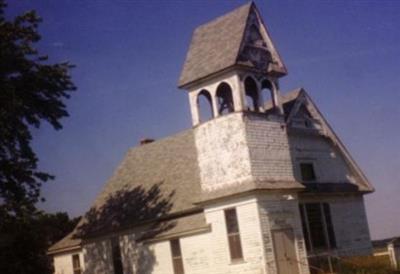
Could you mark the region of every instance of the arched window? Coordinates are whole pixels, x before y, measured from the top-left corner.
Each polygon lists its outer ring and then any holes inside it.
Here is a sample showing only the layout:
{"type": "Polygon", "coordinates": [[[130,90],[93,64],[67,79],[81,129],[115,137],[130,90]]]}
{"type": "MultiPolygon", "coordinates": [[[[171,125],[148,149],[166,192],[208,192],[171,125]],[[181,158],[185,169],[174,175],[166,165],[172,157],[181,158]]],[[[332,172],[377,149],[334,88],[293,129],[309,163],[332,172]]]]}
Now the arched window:
{"type": "Polygon", "coordinates": [[[217,100],[218,106],[218,112],[221,116],[222,115],[230,113],[234,111],[234,106],[231,87],[226,83],[224,82],[218,86],[216,93],[217,100]]]}
{"type": "Polygon", "coordinates": [[[209,120],[213,118],[212,99],[210,94],[207,90],[203,90],[198,94],[197,99],[197,103],[199,111],[199,116],[200,122],[208,121],[209,120]]]}
{"type": "Polygon", "coordinates": [[[259,95],[257,85],[255,81],[250,77],[247,77],[245,80],[245,88],[246,102],[247,110],[258,111],[260,104],[259,99],[259,95]]]}
{"type": "Polygon", "coordinates": [[[276,107],[273,98],[274,98],[273,89],[272,83],[268,80],[263,80],[261,84],[261,94],[263,102],[263,107],[267,110],[273,109],[276,107]]]}

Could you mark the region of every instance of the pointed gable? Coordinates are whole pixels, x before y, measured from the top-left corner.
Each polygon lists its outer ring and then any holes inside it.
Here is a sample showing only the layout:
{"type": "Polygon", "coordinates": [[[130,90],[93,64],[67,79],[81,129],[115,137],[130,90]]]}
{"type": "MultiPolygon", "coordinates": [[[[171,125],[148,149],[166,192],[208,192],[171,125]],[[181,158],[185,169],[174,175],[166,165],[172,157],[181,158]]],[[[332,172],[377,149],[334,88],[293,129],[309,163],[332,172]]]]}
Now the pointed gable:
{"type": "MultiPolygon", "coordinates": [[[[357,191],[366,192],[373,192],[374,188],[352,157],[349,152],[334,131],[305,90],[301,88],[288,93],[282,97],[282,102],[285,112],[286,122],[289,128],[297,127],[296,124],[296,119],[305,118],[313,125],[308,127],[305,123],[305,128],[317,130],[321,135],[331,140],[332,144],[338,149],[350,169],[356,177],[355,183],[358,188],[357,191]]],[[[334,190],[338,192],[338,189],[334,190]]]]}
{"type": "Polygon", "coordinates": [[[186,58],[179,81],[179,87],[185,86],[193,82],[237,65],[261,70],[266,73],[269,72],[275,72],[282,75],[286,74],[286,70],[271,40],[259,14],[254,4],[251,2],[236,9],[229,13],[198,27],[193,34],[191,43],[186,58]]]}
{"type": "Polygon", "coordinates": [[[246,25],[243,35],[239,52],[236,60],[236,64],[246,66],[260,71],[266,73],[274,74],[277,76],[282,76],[287,74],[286,69],[278,53],[275,48],[264,23],[255,5],[253,5],[247,18],[246,25]]]}

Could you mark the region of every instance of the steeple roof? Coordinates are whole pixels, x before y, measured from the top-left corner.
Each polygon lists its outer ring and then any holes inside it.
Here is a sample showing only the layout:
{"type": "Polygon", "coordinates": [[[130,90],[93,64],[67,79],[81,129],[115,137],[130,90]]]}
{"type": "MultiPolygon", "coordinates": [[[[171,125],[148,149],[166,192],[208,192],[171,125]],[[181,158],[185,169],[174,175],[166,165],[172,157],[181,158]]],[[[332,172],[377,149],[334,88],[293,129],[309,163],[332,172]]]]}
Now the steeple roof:
{"type": "Polygon", "coordinates": [[[281,75],[287,74],[286,69],[270,38],[257,9],[253,1],[242,6],[195,29],[182,71],[179,81],[179,87],[183,87],[196,81],[235,66],[244,66],[249,68],[261,70],[266,73],[275,73],[281,75]]]}

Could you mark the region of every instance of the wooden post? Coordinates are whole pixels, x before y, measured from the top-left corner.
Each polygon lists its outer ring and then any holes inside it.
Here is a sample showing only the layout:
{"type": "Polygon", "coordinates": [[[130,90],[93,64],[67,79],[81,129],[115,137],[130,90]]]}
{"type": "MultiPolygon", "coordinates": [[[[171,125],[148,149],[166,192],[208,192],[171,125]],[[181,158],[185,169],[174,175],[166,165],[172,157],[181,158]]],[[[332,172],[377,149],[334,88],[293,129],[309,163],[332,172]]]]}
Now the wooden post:
{"type": "Polygon", "coordinates": [[[400,269],[400,240],[399,238],[392,241],[388,244],[388,251],[392,268],[396,270],[399,269],[400,269]]]}

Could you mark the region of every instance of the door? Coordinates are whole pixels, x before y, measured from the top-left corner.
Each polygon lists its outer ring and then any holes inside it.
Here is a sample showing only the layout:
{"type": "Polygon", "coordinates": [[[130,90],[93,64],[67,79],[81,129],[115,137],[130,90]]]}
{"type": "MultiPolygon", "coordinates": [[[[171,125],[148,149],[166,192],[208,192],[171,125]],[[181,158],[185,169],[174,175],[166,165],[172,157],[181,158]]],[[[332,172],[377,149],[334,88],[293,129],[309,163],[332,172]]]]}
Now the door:
{"type": "Polygon", "coordinates": [[[299,274],[298,263],[295,247],[294,240],[293,229],[282,229],[280,230],[272,230],[272,235],[276,264],[278,269],[278,274],[299,274]]]}

